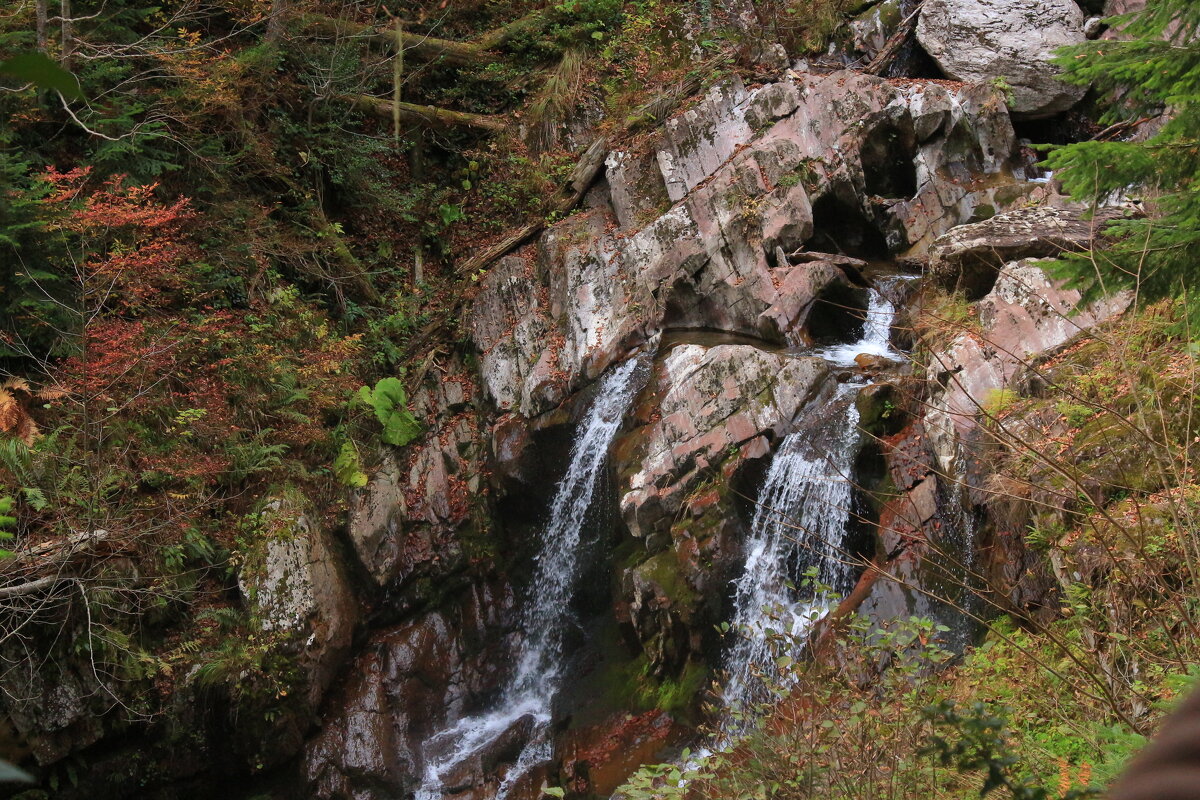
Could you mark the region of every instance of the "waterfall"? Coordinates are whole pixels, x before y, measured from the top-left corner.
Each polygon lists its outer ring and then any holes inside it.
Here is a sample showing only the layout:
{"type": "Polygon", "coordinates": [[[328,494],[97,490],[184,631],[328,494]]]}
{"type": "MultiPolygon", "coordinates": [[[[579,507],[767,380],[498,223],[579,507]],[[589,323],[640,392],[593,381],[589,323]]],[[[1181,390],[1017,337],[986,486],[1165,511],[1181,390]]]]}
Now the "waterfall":
{"type": "Polygon", "coordinates": [[[859,441],[858,416],[854,401],[858,386],[844,383],[828,403],[811,412],[800,429],[785,438],[775,456],[759,496],[746,547],[747,556],[744,572],[734,585],[734,611],[732,624],[739,638],[727,654],[725,666],[729,677],[722,697],[728,710],[748,713],[755,704],[769,700],[771,684],[787,683],[773,667],[779,648],[801,642],[810,627],[836,599],[811,590],[804,592],[794,588],[808,568],[815,567],[817,582],[841,592],[851,575],[841,550],[851,512],[852,493],[851,472],[859,441]]]}
{"type": "Polygon", "coordinates": [[[862,338],[857,342],[831,346],[817,350],[814,354],[838,366],[854,366],[856,355],[867,354],[901,361],[905,357],[890,345],[890,333],[896,310],[888,295],[899,282],[912,279],[907,276],[886,276],[876,279],[880,289],[870,289],[862,338]]]}
{"type": "MultiPolygon", "coordinates": [[[[794,587],[809,568],[816,568],[816,582],[836,593],[849,589],[850,571],[841,550],[852,512],[852,469],[859,445],[858,412],[854,400],[862,382],[851,381],[840,385],[828,401],[809,410],[795,431],[782,441],[759,494],[748,540],[744,573],[734,582],[732,626],[739,638],[726,654],[725,667],[728,677],[722,696],[728,715],[720,738],[726,740],[742,725],[735,723],[759,703],[769,701],[772,688],[786,688],[786,679],[775,666],[777,656],[790,654],[780,649],[802,643],[807,632],[839,597],[813,590],[801,591],[794,587]]],[[[814,353],[837,366],[854,366],[856,356],[863,353],[899,360],[904,357],[890,345],[890,333],[896,310],[888,295],[898,282],[911,279],[907,276],[889,276],[878,279],[879,289],[871,289],[862,337],[857,342],[820,349],[814,353]]]]}
{"type": "Polygon", "coordinates": [[[495,796],[502,800],[516,780],[551,756],[548,730],[551,720],[551,705],[560,685],[563,656],[563,636],[569,621],[569,609],[579,568],[582,533],[609,447],[638,388],[636,359],[630,359],[613,370],[601,383],[597,395],[574,441],[567,472],[557,485],[542,539],[530,597],[520,623],[526,637],[515,669],[494,708],[486,713],[460,719],[428,740],[424,749],[425,764],[422,783],[415,795],[416,800],[436,800],[442,797],[443,778],[462,766],[524,718],[530,718],[533,732],[513,767],[509,769],[495,796]]]}

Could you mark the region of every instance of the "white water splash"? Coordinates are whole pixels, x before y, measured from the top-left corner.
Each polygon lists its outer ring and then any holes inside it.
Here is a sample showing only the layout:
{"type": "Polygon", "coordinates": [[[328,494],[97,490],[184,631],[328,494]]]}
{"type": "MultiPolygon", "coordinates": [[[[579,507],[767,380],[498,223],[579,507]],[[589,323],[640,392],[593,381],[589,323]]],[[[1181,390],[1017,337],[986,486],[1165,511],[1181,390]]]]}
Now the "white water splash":
{"type": "Polygon", "coordinates": [[[503,800],[516,781],[552,756],[548,735],[552,702],[559,688],[563,658],[563,636],[568,621],[573,590],[578,573],[583,530],[607,453],[639,384],[634,378],[639,361],[632,359],[620,365],[605,378],[573,444],[568,471],[557,485],[531,585],[532,597],[522,616],[522,628],[526,636],[518,664],[493,711],[460,719],[425,742],[423,779],[414,800],[437,800],[442,797],[444,780],[524,718],[530,717],[532,732],[517,761],[507,772],[497,791],[496,800],[503,800]]]}
{"type": "Polygon", "coordinates": [[[840,589],[850,574],[841,550],[851,515],[852,491],[850,475],[859,440],[858,413],[853,399],[858,387],[844,383],[818,416],[811,414],[804,427],[785,438],[773,461],[759,497],[746,548],[747,556],[743,575],[735,582],[733,628],[740,638],[727,654],[726,667],[729,678],[723,693],[724,705],[736,716],[750,712],[755,704],[769,700],[771,686],[787,688],[787,674],[774,667],[776,656],[798,654],[793,650],[836,599],[823,593],[795,588],[807,568],[816,567],[818,584],[840,589]]]}
{"type": "Polygon", "coordinates": [[[888,296],[897,284],[910,278],[906,276],[887,276],[877,279],[880,288],[870,290],[862,339],[854,343],[835,345],[817,350],[813,353],[837,366],[855,366],[855,356],[862,354],[877,356],[899,361],[905,356],[893,348],[890,342],[890,333],[896,310],[888,296]]]}

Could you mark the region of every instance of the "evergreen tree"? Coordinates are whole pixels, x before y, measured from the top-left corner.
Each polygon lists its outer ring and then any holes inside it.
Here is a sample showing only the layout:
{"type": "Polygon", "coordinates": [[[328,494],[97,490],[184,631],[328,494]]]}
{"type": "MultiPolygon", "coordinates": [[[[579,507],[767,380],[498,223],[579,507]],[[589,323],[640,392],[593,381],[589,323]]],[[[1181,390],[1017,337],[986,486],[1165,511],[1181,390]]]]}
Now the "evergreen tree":
{"type": "Polygon", "coordinates": [[[1200,296],[1193,288],[1200,276],[1200,4],[1192,0],[1150,0],[1144,10],[1110,20],[1128,39],[1121,41],[1092,41],[1062,50],[1057,60],[1068,81],[1093,85],[1108,103],[1102,123],[1108,124],[1161,117],[1161,126],[1154,135],[1142,141],[1086,141],[1054,149],[1047,160],[1071,195],[1095,202],[1122,191],[1142,192],[1148,213],[1144,218],[1118,220],[1109,230],[1116,241],[1092,260],[1073,257],[1065,266],[1089,299],[1125,287],[1135,287],[1144,301],[1173,296],[1189,296],[1192,321],[1200,320],[1200,296]]]}

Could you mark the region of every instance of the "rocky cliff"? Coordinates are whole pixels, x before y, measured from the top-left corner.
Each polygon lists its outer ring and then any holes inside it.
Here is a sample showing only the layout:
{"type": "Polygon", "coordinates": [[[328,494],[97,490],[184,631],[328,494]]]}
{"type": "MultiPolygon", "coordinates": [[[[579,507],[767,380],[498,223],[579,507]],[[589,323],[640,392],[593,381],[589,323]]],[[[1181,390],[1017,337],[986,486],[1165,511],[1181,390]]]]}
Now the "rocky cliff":
{"type": "MultiPolygon", "coordinates": [[[[530,583],[549,502],[602,375],[635,355],[650,359],[648,374],[612,444],[587,532],[588,553],[571,606],[569,690],[555,700],[549,750],[512,792],[532,799],[546,777],[583,796],[606,796],[634,766],[693,731],[702,690],[721,660],[715,627],[731,617],[730,583],[740,572],[754,498],[777,448],[802,417],[820,414],[846,380],[864,383],[855,406],[867,439],[854,466],[859,523],[851,538],[854,555],[881,568],[863,573],[851,602],[876,618],[929,612],[918,595],[878,576],[888,570],[913,583],[937,579],[931,541],[967,559],[990,534],[984,503],[968,491],[987,469],[974,462],[980,419],[994,395],[1027,380],[1027,366],[1125,308],[1120,297],[1071,313],[1081,297],[1048,277],[1039,259],[1090,246],[1100,223],[1054,194],[1018,133],[1022,125],[1066,113],[1084,93],[1055,80],[1045,62],[1054,48],[1095,31],[1073,0],[926,0],[907,46],[925,51],[916,74],[879,77],[860,68],[911,21],[907,4],[884,1],[860,16],[837,58],[769,64],[769,74],[721,77],[646,135],[615,141],[577,210],[486,268],[460,321],[461,343],[426,371],[410,405],[426,432],[405,449],[388,448],[366,486],[349,492],[344,524],[325,524],[289,494],[264,506],[279,533],[237,571],[240,592],[302,676],[303,691],[283,717],[256,728],[275,755],[260,766],[299,796],[344,800],[412,796],[421,786],[427,742],[454,721],[494,705],[528,639],[520,612],[540,590],[530,583]],[[890,340],[908,359],[866,358],[854,366],[822,357],[823,349],[862,340],[871,297],[894,274],[924,277],[893,297],[900,314],[890,340]],[[906,324],[934,290],[960,293],[977,324],[948,338],[919,339],[906,324]]],[[[31,700],[9,715],[10,724],[43,764],[105,745],[95,709],[71,701],[66,685],[47,693],[30,685],[31,700]]],[[[527,719],[501,734],[442,786],[447,797],[495,798],[525,756],[527,719]]],[[[165,798],[206,766],[164,755],[165,798]]],[[[987,568],[1010,573],[1011,603],[1023,603],[1016,551],[987,568]]],[[[252,747],[220,751],[234,773],[252,747]]],[[[156,768],[136,766],[128,780],[157,781],[156,768]]]]}

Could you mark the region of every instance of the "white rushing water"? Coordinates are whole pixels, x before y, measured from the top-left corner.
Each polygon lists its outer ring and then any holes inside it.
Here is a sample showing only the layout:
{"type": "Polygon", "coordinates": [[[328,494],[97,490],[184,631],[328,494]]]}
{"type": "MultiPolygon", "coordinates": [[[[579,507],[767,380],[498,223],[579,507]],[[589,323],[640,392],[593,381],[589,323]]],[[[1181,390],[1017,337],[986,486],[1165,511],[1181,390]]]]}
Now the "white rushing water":
{"type": "Polygon", "coordinates": [[[522,616],[522,628],[526,637],[515,669],[492,711],[460,719],[425,742],[423,782],[416,793],[415,800],[440,800],[445,779],[527,716],[532,720],[532,733],[516,763],[509,769],[496,793],[496,800],[503,800],[516,781],[552,756],[548,735],[552,703],[560,684],[563,659],[563,636],[567,626],[583,542],[582,533],[610,445],[637,390],[637,360],[631,359],[618,366],[601,382],[597,396],[574,441],[567,472],[558,484],[542,536],[529,602],[522,616]]]}
{"type": "Polygon", "coordinates": [[[890,342],[890,333],[896,310],[888,296],[897,283],[912,279],[907,276],[887,276],[876,279],[881,289],[870,290],[862,338],[858,342],[829,346],[812,353],[838,366],[849,367],[855,366],[855,357],[861,353],[901,361],[906,357],[893,348],[890,342]]]}
{"type": "Polygon", "coordinates": [[[816,581],[838,592],[850,576],[842,547],[852,510],[851,472],[859,441],[858,414],[853,400],[859,386],[843,383],[832,398],[797,431],[785,438],[774,458],[761,491],[746,547],[745,570],[734,586],[734,612],[731,624],[739,638],[726,656],[727,683],[722,694],[725,707],[736,714],[750,712],[755,704],[769,700],[771,685],[787,688],[787,675],[774,666],[779,655],[796,656],[809,629],[838,598],[798,586],[807,568],[816,567],[816,581]]]}
{"type": "MultiPolygon", "coordinates": [[[[840,598],[798,586],[807,568],[817,568],[816,581],[836,593],[842,591],[851,576],[842,548],[852,513],[852,469],[860,438],[855,397],[863,383],[853,381],[840,385],[830,400],[809,410],[796,431],[783,439],[759,494],[748,540],[744,571],[734,584],[732,627],[739,638],[726,654],[725,667],[728,678],[721,697],[728,712],[718,746],[726,745],[756,704],[770,700],[770,687],[787,688],[787,676],[775,666],[777,656],[797,657],[809,630],[840,598]]],[[[879,289],[871,289],[862,337],[858,342],[824,348],[811,353],[841,367],[855,366],[854,356],[864,353],[901,361],[903,357],[889,342],[896,310],[888,295],[907,275],[878,278],[879,289]]]]}

